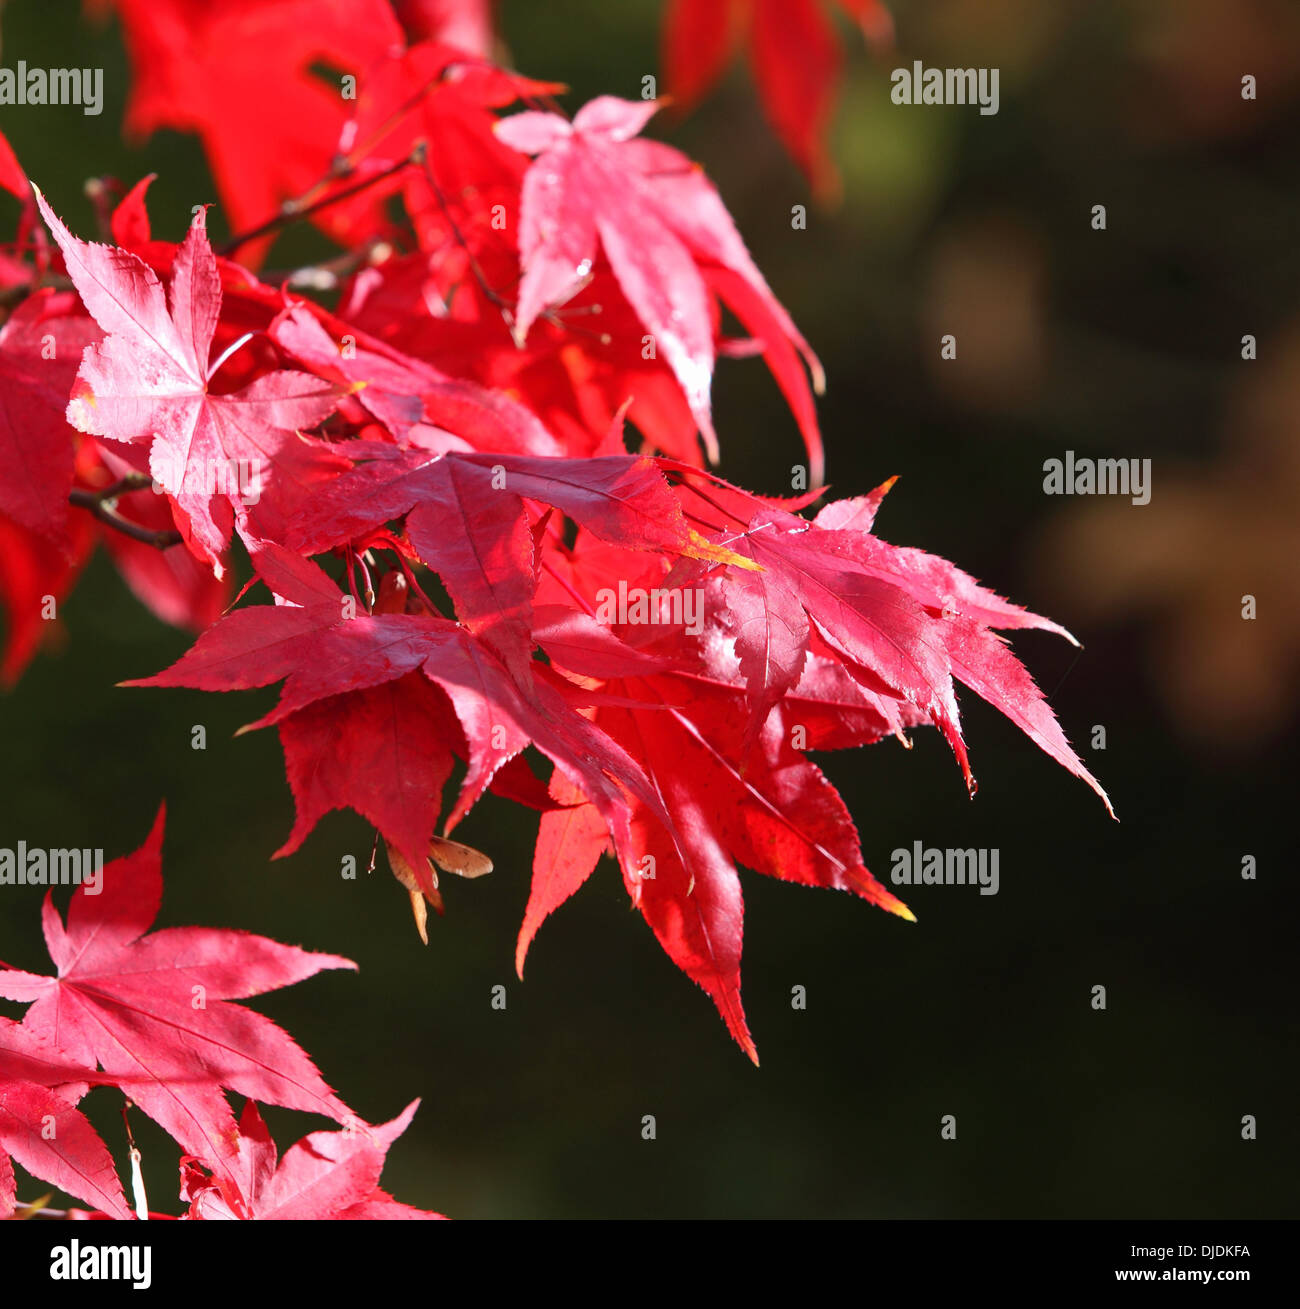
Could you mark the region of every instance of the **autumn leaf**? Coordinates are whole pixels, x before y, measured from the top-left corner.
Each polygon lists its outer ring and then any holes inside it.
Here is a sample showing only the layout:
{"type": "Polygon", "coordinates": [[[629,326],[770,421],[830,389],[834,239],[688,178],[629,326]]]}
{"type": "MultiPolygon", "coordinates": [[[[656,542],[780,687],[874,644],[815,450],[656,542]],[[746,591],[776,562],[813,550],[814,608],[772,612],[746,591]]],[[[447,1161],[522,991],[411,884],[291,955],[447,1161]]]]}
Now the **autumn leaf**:
{"type": "Polygon", "coordinates": [[[200,1160],[183,1160],[181,1199],[188,1203],[188,1218],[208,1220],[308,1220],[437,1219],[444,1216],[401,1204],[379,1188],[379,1179],[389,1147],[408,1126],[420,1101],[413,1101],[398,1118],[379,1126],[354,1125],[342,1131],[318,1131],[292,1146],[281,1160],[255,1102],[248,1100],[240,1117],[233,1176],[227,1179],[205,1170],[200,1160]]]}
{"type": "Polygon", "coordinates": [[[65,530],[76,455],[73,434],[63,415],[83,348],[100,339],[100,332],[89,318],[68,313],[70,294],[46,288],[25,299],[0,328],[0,513],[56,542],[65,530]]]}
{"type": "Polygon", "coordinates": [[[0,967],[0,996],[30,1004],[22,1025],[53,1043],[61,1058],[101,1070],[185,1149],[225,1166],[230,1160],[235,1125],[222,1089],[349,1122],[354,1116],[323,1081],[308,1056],[273,1022],[234,1001],[292,984],[327,968],[356,968],[352,962],[334,955],[312,953],[251,934],[204,928],[174,928],[150,932],[162,899],[161,847],[164,817],[161,810],[142,849],[103,866],[99,891],[84,882],[73,894],[64,923],[47,895],[41,921],[57,974],[51,977],[0,967]]]}
{"type": "Polygon", "coordinates": [[[209,387],[222,360],[209,364],[209,349],[223,302],[220,280],[200,211],[175,259],[168,300],[154,272],[138,257],[112,247],[83,242],[70,234],[37,191],[38,206],[65,257],[68,273],[92,316],[107,336],[86,350],[66,416],[76,429],[119,442],[149,441],[152,476],[173,496],[184,514],[182,531],[220,576],[219,556],[228,544],[234,517],[248,513],[240,489],[227,479],[242,464],[270,482],[266,492],[283,501],[304,499],[322,477],[339,467],[333,455],[297,434],[332,413],[340,393],[335,387],[306,373],[284,370],[268,372],[234,394],[215,394],[209,387]]]}
{"type": "MultiPolygon", "coordinates": [[[[579,783],[617,831],[626,830],[629,793],[663,817],[663,808],[636,761],[592,726],[539,667],[530,669],[530,682],[521,687],[491,649],[458,624],[427,614],[357,612],[322,570],[281,548],[263,542],[253,558],[263,578],[284,603],[235,609],[201,637],[195,647],[164,673],[130,683],[139,686],[191,686],[209,690],[234,690],[286,681],[277,707],[251,727],[289,724],[286,746],[301,819],[285,851],[295,848],[306,832],[302,818],[345,804],[370,817],[413,867],[425,861],[439,806],[436,790],[409,810],[383,788],[391,775],[388,761],[375,772],[361,766],[376,748],[360,734],[340,744],[338,763],[306,784],[315,716],[296,724],[294,716],[331,698],[371,691],[417,672],[443,692],[460,725],[470,762],[448,829],[479,799],[496,773],[531,742],[579,783]]],[[[416,777],[444,775],[446,739],[415,738],[406,730],[421,724],[385,717],[397,733],[381,738],[392,751],[426,752],[391,765],[416,777]]],[[[361,727],[364,711],[355,700],[342,721],[361,727]]]]}
{"type": "MultiPolygon", "coordinates": [[[[669,94],[682,110],[695,106],[719,79],[737,45],[747,31],[753,70],[765,112],[783,146],[822,195],[831,197],[838,192],[839,179],[825,143],[838,98],[842,59],[838,38],[822,0],[669,0],[664,17],[663,56],[669,94]]],[[[893,20],[881,0],[837,0],[837,7],[860,26],[869,44],[878,49],[888,49],[893,39],[893,20]]]]}
{"type": "MultiPolygon", "coordinates": [[[[776,340],[797,347],[821,388],[820,364],[758,272],[717,195],[700,170],[670,147],[635,139],[657,109],[655,102],[632,102],[605,95],[582,107],[571,124],[558,115],[525,110],[498,123],[496,135],[519,151],[538,156],[524,180],[519,240],[523,271],[513,333],[522,346],[534,322],[549,307],[566,302],[593,272],[599,245],[607,256],[619,285],[676,376],[715,463],[719,450],[712,422],[710,392],[715,360],[713,312],[706,270],[712,265],[738,279],[743,295],[729,294],[736,281],[721,279],[713,287],[741,316],[774,327],[776,340]]],[[[821,479],[820,437],[804,426],[816,483],[821,479]]],[[[790,385],[790,374],[777,369],[779,378],[790,385]]]]}
{"type": "Polygon", "coordinates": [[[273,214],[283,200],[306,190],[326,171],[348,111],[337,82],[332,86],[313,70],[320,63],[360,77],[401,35],[388,2],[380,0],[92,0],[100,8],[114,7],[121,20],[134,75],[124,128],[136,140],[163,128],[198,133],[225,206],[237,226],[250,227],[273,214]],[[265,88],[276,87],[277,113],[265,112],[265,88]]]}
{"type": "Polygon", "coordinates": [[[12,1155],[33,1175],[120,1219],[132,1216],[106,1145],[75,1106],[89,1083],[101,1080],[94,1068],[68,1060],[51,1040],[23,1024],[0,1018],[0,1218],[11,1217],[15,1208],[15,1180],[7,1155],[12,1155]]]}
{"type": "Polygon", "coordinates": [[[31,1082],[8,1082],[0,1078],[0,1219],[14,1214],[16,1184],[5,1152],[12,1156],[32,1174],[115,1218],[127,1219],[132,1217],[109,1152],[98,1134],[74,1104],[49,1088],[31,1082]]]}

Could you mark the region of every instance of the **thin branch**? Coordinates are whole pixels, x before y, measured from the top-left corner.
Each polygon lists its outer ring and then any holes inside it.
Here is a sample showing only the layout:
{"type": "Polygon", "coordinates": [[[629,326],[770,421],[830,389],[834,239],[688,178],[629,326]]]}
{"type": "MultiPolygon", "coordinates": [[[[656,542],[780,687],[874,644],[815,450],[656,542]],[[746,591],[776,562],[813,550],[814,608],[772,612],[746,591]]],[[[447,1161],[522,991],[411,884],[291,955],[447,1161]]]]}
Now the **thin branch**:
{"type": "Polygon", "coordinates": [[[87,510],[101,522],[131,539],[163,550],[182,543],[183,535],[175,529],[160,530],[147,528],[124,517],[118,511],[116,501],[121,494],[144,489],[152,485],[152,480],[147,474],[130,473],[109,486],[97,491],[75,488],[69,493],[69,503],[87,510]]]}
{"type": "Polygon", "coordinates": [[[153,485],[153,479],[149,474],[141,472],[132,472],[126,474],[117,481],[95,492],[99,498],[106,501],[115,499],[125,493],[148,489],[153,485]]]}
{"type": "Polygon", "coordinates": [[[422,163],[425,156],[425,146],[420,142],[409,156],[391,165],[387,168],[353,185],[313,203],[305,205],[298,201],[286,201],[278,214],[249,230],[234,237],[218,249],[217,253],[223,257],[229,257],[242,246],[252,241],[277,232],[289,224],[309,217],[329,207],[354,196],[412,166],[422,163]]]}

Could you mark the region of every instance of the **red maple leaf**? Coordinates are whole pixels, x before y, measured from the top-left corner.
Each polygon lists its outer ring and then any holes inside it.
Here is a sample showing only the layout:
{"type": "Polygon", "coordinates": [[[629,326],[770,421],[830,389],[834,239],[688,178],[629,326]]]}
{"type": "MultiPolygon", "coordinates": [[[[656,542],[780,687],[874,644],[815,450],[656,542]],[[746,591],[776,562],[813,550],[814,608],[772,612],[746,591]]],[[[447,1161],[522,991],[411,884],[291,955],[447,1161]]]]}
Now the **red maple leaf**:
{"type": "Polygon", "coordinates": [[[11,1155],[35,1176],[119,1219],[132,1217],[109,1153],[101,1138],[75,1106],[89,1082],[100,1080],[93,1067],[69,1061],[47,1037],[24,1025],[0,1018],[0,1219],[12,1216],[15,1206],[15,1179],[7,1155],[11,1155]]]}
{"type": "MultiPolygon", "coordinates": [[[[797,164],[822,194],[834,194],[838,188],[838,176],[824,142],[837,103],[842,59],[838,38],[820,0],[670,0],[664,17],[663,54],[669,93],[680,109],[693,107],[719,79],[747,28],[754,72],[765,111],[777,135],[797,164]]],[[[870,45],[886,49],[893,40],[893,21],[881,0],[835,0],[839,8],[860,25],[870,45]]]]}
{"type": "Polygon", "coordinates": [[[420,1101],[413,1101],[394,1121],[378,1126],[354,1125],[342,1131],[316,1131],[291,1147],[281,1160],[255,1102],[248,1100],[241,1115],[233,1176],[212,1175],[197,1159],[182,1160],[181,1200],[188,1202],[188,1218],[211,1220],[305,1220],[440,1219],[441,1215],[399,1203],[377,1186],[388,1149],[410,1122],[420,1101]]]}
{"type": "MultiPolygon", "coordinates": [[[[103,539],[120,571],[138,597],[165,621],[201,630],[224,608],[227,589],[182,546],[164,551],[114,530],[98,530],[82,511],[69,516],[69,496],[74,487],[92,493],[148,468],[147,451],[141,448],[101,449],[96,442],[79,436],[66,422],[65,411],[85,348],[102,340],[101,330],[84,312],[77,292],[42,288],[22,300],[0,330],[0,538],[4,538],[7,565],[0,579],[0,597],[10,617],[0,681],[14,681],[42,636],[55,631],[46,597],[62,602],[97,539],[103,539]]],[[[126,521],[160,534],[174,527],[167,497],[136,490],[115,499],[126,521]]]]}
{"type": "MultiPolygon", "coordinates": [[[[403,36],[387,0],[92,0],[90,8],[118,10],[134,75],[125,123],[127,133],[141,138],[163,128],[195,132],[201,137],[228,219],[238,229],[249,228],[275,214],[281,202],[305,192],[326,175],[350,106],[342,83],[318,76],[313,68],[322,65],[359,80],[403,36]],[[276,112],[267,114],[266,91],[275,88],[276,112]]],[[[254,263],[269,243],[260,242],[244,255],[254,263]]]]}
{"type": "MultiPolygon", "coordinates": [[[[728,303],[770,351],[798,349],[821,389],[820,364],[754,265],[721,200],[700,169],[671,147],[636,138],[658,106],[653,102],[632,102],[605,95],[582,107],[571,124],[559,115],[525,110],[498,123],[496,135],[519,151],[537,156],[524,181],[518,241],[523,271],[514,331],[521,345],[541,312],[570,298],[591,275],[601,246],[621,289],[676,376],[715,463],[718,449],[711,416],[710,392],[715,358],[713,293],[728,303]]],[[[804,434],[813,466],[813,483],[821,483],[822,461],[819,437],[805,425],[804,434]]],[[[779,382],[792,383],[788,368],[774,367],[779,382]]]]}
{"type": "MultiPolygon", "coordinates": [[[[639,761],[663,799],[676,837],[669,839],[661,821],[633,806],[630,844],[618,847],[625,885],[670,957],[709,993],[741,1047],[756,1057],[739,999],[742,905],[737,863],[786,880],[847,890],[907,918],[911,914],[866,869],[848,809],[803,751],[866,744],[930,721],[945,733],[973,790],[953,685],[959,680],[1000,709],[1050,755],[1106,797],[1072,750],[1042,694],[993,628],[1062,628],[994,595],[943,559],[886,544],[867,530],[888,484],[871,496],[829,507],[812,523],[683,466],[694,499],[690,515],[762,571],[726,569],[692,577],[698,565],[648,560],[637,575],[626,552],[581,540],[571,554],[555,553],[556,576],[543,583],[545,599],[590,601],[617,585],[636,592],[697,585],[708,620],[695,634],[662,616],[614,630],[647,658],[678,665],[640,670],[602,657],[592,643],[558,645],[538,635],[553,662],[579,676],[605,681],[593,722],[639,761]]],[[[557,801],[576,807],[543,814],[535,858],[533,888],[518,946],[517,967],[541,921],[589,876],[609,842],[597,815],[563,779],[551,787],[557,801]]]]}
{"type": "Polygon", "coordinates": [[[323,1081],[308,1056],[273,1022],[233,1001],[289,985],[329,968],[356,968],[351,961],[332,955],[308,952],[251,934],[203,928],[177,928],[148,932],[161,904],[162,810],[141,850],[103,866],[98,892],[86,881],[72,895],[65,925],[47,894],[41,922],[57,974],[53,978],[0,966],[0,996],[31,1004],[22,1025],[49,1041],[62,1059],[102,1072],[187,1150],[225,1168],[231,1163],[236,1127],[222,1088],[349,1123],[355,1117],[323,1081]]]}
{"type": "Polygon", "coordinates": [[[75,459],[74,435],[63,416],[83,350],[102,336],[92,320],[69,312],[76,300],[68,293],[45,288],[23,300],[0,329],[0,511],[18,523],[56,541],[65,530],[75,459]]]}
{"type": "Polygon", "coordinates": [[[215,394],[210,387],[222,358],[209,365],[210,347],[223,302],[220,278],[200,212],[175,257],[168,300],[154,272],[138,257],[120,249],[80,241],[68,232],[38,192],[38,204],[64,255],[68,273],[106,339],[85,351],[67,416],[76,429],[119,442],[150,441],[150,467],[156,481],[174,498],[184,517],[181,527],[197,552],[221,573],[219,555],[228,546],[233,518],[247,516],[247,505],[272,495],[282,506],[307,497],[316,483],[341,465],[328,451],[298,435],[298,429],[313,426],[335,409],[339,394],[335,387],[309,374],[285,369],[267,373],[232,394],[215,394]],[[252,494],[238,475],[248,469],[256,483],[252,494]]]}
{"type": "Polygon", "coordinates": [[[186,686],[225,691],[286,682],[278,707],[253,726],[281,725],[289,778],[299,804],[299,821],[281,854],[293,851],[323,812],[346,804],[372,820],[412,868],[424,867],[440,806],[441,782],[451,767],[446,733],[434,730],[448,718],[412,674],[419,673],[447,696],[467,743],[469,767],[450,826],[478,799],[498,771],[531,742],[578,782],[616,830],[627,829],[627,793],[636,794],[653,812],[664,813],[636,761],[590,726],[540,665],[528,667],[529,680],[521,685],[489,648],[458,624],[426,613],[363,613],[316,566],[264,542],[254,552],[255,566],[282,603],[236,610],[217,623],[171,669],[129,685],[186,686]]]}
{"type": "MultiPolygon", "coordinates": [[[[745,750],[745,690],[731,665],[703,673],[668,673],[610,683],[609,689],[626,698],[627,706],[599,710],[597,726],[637,755],[662,796],[681,840],[676,846],[654,816],[638,808],[632,819],[632,843],[637,861],[622,866],[625,887],[670,958],[711,996],[739,1045],[758,1062],[739,998],[743,907],[737,863],[782,880],[849,891],[910,921],[910,911],[866,870],[854,825],[841,798],[815,765],[790,744],[790,728],[807,702],[851,711],[859,717],[854,745],[880,738],[888,729],[867,698],[838,682],[830,660],[814,660],[786,712],[769,715],[756,748],[745,750]]],[[[520,975],[528,946],[540,922],[589,877],[609,839],[589,805],[543,814],[534,862],[532,890],[515,958],[520,975]]],[[[581,799],[562,789],[556,799],[581,799]]]]}

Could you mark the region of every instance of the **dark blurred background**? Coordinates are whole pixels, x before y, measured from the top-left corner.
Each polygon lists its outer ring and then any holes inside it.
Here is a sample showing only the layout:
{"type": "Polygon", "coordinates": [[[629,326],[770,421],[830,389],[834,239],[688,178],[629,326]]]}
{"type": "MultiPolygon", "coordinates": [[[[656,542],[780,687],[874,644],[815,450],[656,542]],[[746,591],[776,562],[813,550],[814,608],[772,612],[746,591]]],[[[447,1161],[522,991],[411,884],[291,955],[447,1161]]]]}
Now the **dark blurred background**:
{"type": "MultiPolygon", "coordinates": [[[[898,55],[874,59],[847,25],[848,77],[833,137],[845,198],[792,232],[789,211],[809,194],[763,123],[743,59],[716,95],[668,137],[707,166],[772,285],[823,356],[831,384],[821,410],[834,493],[856,494],[901,473],[877,523],[885,539],[931,549],[1077,633],[1084,652],[1036,632],[1014,641],[1122,820],[973,696],[962,702],[980,793],[972,804],[938,734],[822,760],[858,820],[866,863],[885,878],[896,846],[998,847],[1002,889],[911,888],[914,927],[842,897],[746,876],[746,1006],[764,1065],[751,1068],[704,997],[663,955],[608,865],[538,935],[524,985],[513,976],[514,938],[525,906],[535,815],[490,797],[458,833],[496,859],[491,878],[453,885],[424,949],[389,875],[341,881],[340,856],[368,857],[371,831],[351,813],[329,816],[296,857],[269,863],[293,816],[274,735],[232,736],[271,705],[275,692],[223,696],[114,688],[172,662],[190,641],[147,615],[100,553],[65,606],[66,641],[37,660],[0,707],[0,827],[38,846],[102,846],[110,857],[140,845],[160,798],[169,804],[162,923],[232,926],[356,958],[361,974],[328,974],[255,1003],[294,1033],[351,1106],[381,1121],[419,1094],[424,1107],[391,1154],[384,1184],[401,1199],[459,1216],[1294,1216],[1297,1212],[1294,764],[1300,613],[1296,504],[1300,476],[1299,7],[1284,0],[897,0],[898,55]],[[888,71],[912,63],[1001,68],[1000,113],[890,104],[888,71]],[[1042,460],[1075,454],[1153,460],[1151,504],[1045,497],[1042,460]],[[939,362],[943,332],[958,335],[958,361],[939,362]],[[1258,361],[1241,360],[1242,334],[1258,336],[1258,361]],[[957,1115],[958,1140],[940,1140],[942,1114],[957,1115]],[[1259,99],[1241,101],[1242,75],[1258,77],[1259,99]],[[1092,205],[1107,205],[1107,231],[1091,229],[1092,205]],[[641,1140],[642,1115],[657,1116],[657,1141],[641,1140]],[[208,727],[207,752],[189,748],[197,723],[208,727]],[[1257,596],[1258,619],[1242,621],[1242,595],[1257,596]],[[1258,880],[1241,879],[1244,854],[1258,857],[1258,880]],[[1258,1118],[1258,1140],[1241,1140],[1244,1114],[1258,1118]],[[494,984],[508,988],[505,1012],[489,1007],[494,984]],[[1090,1008],[1092,986],[1107,987],[1107,1011],[1090,1008]]],[[[194,202],[216,198],[196,141],[165,132],[137,150],[119,136],[128,77],[117,28],[86,25],[74,4],[11,0],[3,7],[3,62],[105,67],[105,112],[0,110],[0,127],[73,230],[92,229],[85,177],[160,175],[149,196],[156,235],[178,240],[194,202]]],[[[635,97],[659,63],[656,0],[505,0],[501,29],[517,67],[571,85],[570,108],[603,91],[635,97]]],[[[726,476],[759,491],[785,492],[801,447],[761,364],[723,361],[714,391],[726,476]]],[[[5,896],[0,959],[44,971],[35,893],[5,896]]],[[[174,1146],[138,1121],[153,1208],[175,1208],[174,1146]]],[[[120,1161],[125,1153],[111,1096],[86,1101],[120,1161]]],[[[271,1111],[282,1148],[319,1122],[271,1111]]],[[[291,237],[277,254],[316,253],[319,237],[291,237]]]]}

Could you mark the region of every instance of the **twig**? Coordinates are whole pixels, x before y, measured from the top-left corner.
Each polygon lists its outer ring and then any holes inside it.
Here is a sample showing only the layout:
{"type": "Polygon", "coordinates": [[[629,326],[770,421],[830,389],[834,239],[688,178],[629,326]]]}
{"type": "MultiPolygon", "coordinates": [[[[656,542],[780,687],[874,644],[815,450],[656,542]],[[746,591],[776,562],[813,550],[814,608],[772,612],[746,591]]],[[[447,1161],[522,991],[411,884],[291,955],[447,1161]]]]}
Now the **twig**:
{"type": "Polygon", "coordinates": [[[75,488],[69,494],[69,503],[87,510],[100,521],[131,539],[163,550],[182,543],[183,535],[175,529],[150,529],[129,520],[118,512],[116,500],[123,493],[145,489],[153,483],[148,474],[130,473],[109,486],[97,491],[75,488]]]}
{"type": "Polygon", "coordinates": [[[409,167],[420,164],[424,160],[425,148],[421,141],[409,155],[385,169],[353,185],[313,203],[305,205],[295,200],[286,201],[278,214],[249,230],[234,237],[218,249],[217,253],[223,257],[229,257],[242,246],[252,241],[276,232],[293,222],[310,217],[329,207],[354,196],[409,167]]]}

